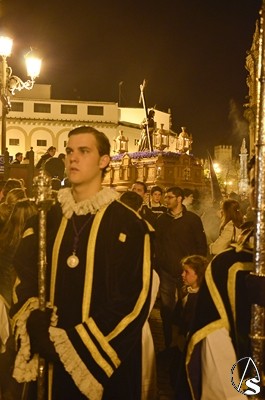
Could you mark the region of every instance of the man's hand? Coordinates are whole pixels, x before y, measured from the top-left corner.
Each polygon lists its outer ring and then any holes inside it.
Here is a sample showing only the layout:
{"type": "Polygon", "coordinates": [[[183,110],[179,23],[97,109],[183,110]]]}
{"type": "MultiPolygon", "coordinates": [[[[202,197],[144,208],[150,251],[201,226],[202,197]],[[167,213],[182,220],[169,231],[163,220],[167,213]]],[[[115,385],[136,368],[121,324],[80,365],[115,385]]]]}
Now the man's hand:
{"type": "Polygon", "coordinates": [[[38,309],[33,311],[30,315],[27,322],[27,328],[30,338],[31,350],[32,354],[37,353],[48,361],[54,362],[59,361],[59,357],[55,350],[54,346],[49,337],[49,332],[48,332],[50,324],[52,309],[46,308],[44,312],[38,309]]]}

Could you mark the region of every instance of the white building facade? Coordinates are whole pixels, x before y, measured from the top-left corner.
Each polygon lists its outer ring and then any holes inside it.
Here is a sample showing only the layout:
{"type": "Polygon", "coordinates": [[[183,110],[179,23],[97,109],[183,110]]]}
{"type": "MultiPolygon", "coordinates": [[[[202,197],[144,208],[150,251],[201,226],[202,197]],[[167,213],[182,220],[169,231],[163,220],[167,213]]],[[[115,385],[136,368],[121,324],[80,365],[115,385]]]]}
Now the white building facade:
{"type": "MultiPolygon", "coordinates": [[[[36,84],[32,90],[18,92],[15,96],[11,98],[11,110],[7,116],[6,141],[6,146],[10,155],[14,157],[17,152],[25,153],[32,148],[35,154],[35,164],[49,146],[55,146],[57,150],[56,155],[65,152],[68,132],[75,127],[82,125],[89,125],[105,133],[109,138],[112,148],[112,155],[114,147],[114,139],[118,136],[120,131],[123,131],[123,135],[128,139],[128,152],[136,152],[138,149],[138,143],[141,132],[140,125],[145,116],[145,111],[141,108],[119,108],[118,103],[112,102],[78,101],[68,100],[55,100],[51,98],[51,86],[36,84]]],[[[156,110],[155,115],[155,120],[158,129],[161,125],[166,131],[170,131],[171,121],[171,114],[156,110]]],[[[172,151],[176,151],[175,134],[171,131],[168,150],[172,151]]]]}

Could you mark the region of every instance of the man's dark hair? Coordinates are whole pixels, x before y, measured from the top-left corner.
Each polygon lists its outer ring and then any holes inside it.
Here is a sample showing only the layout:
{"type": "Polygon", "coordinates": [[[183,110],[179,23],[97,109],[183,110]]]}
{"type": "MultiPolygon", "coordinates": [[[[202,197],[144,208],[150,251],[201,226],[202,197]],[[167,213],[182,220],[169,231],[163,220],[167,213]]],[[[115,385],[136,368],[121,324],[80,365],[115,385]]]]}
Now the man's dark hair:
{"type": "Polygon", "coordinates": [[[6,197],[7,193],[11,190],[15,188],[22,188],[22,183],[19,179],[15,178],[9,178],[6,182],[2,190],[3,197],[6,197]]]}
{"type": "Polygon", "coordinates": [[[142,185],[142,186],[144,189],[144,193],[147,193],[147,185],[142,181],[138,181],[138,180],[133,183],[136,184],[142,185]]]}
{"type": "Polygon", "coordinates": [[[65,166],[64,162],[60,159],[56,157],[50,157],[44,164],[44,169],[48,174],[51,178],[59,178],[61,181],[64,178],[65,166]]]}
{"type": "Polygon", "coordinates": [[[177,197],[181,196],[183,200],[184,196],[183,191],[180,187],[174,186],[169,188],[166,191],[166,193],[171,192],[177,197]]]}
{"type": "Polygon", "coordinates": [[[51,184],[52,190],[58,191],[61,187],[61,180],[58,178],[52,178],[51,180],[51,184]]]}
{"type": "Polygon", "coordinates": [[[64,161],[66,156],[65,153],[61,153],[58,155],[58,159],[60,159],[64,161]]]}
{"type": "MultiPolygon", "coordinates": [[[[68,133],[68,138],[74,135],[81,134],[89,134],[93,135],[96,140],[97,146],[98,151],[100,156],[102,156],[106,155],[110,156],[110,143],[108,138],[103,132],[99,131],[92,127],[88,126],[81,126],[76,128],[75,128],[68,133]]],[[[106,171],[108,167],[107,165],[106,167],[102,169],[102,176],[103,178],[106,173],[106,171]]]]}
{"type": "Polygon", "coordinates": [[[137,211],[139,210],[143,202],[143,200],[141,196],[137,193],[132,191],[126,191],[128,192],[124,192],[120,197],[120,201],[122,202],[134,210],[137,211]]]}
{"type": "Polygon", "coordinates": [[[15,154],[15,158],[19,157],[17,156],[21,156],[24,155],[20,152],[19,152],[15,154]]]}
{"type": "Polygon", "coordinates": [[[183,191],[184,198],[185,197],[189,197],[189,196],[194,194],[194,191],[188,188],[184,188],[183,191]]]}
{"type": "Polygon", "coordinates": [[[104,133],[99,131],[92,127],[88,126],[82,126],[75,128],[69,132],[68,137],[73,136],[71,135],[83,134],[88,133],[86,134],[91,134],[95,137],[97,144],[97,146],[100,156],[106,155],[110,155],[110,143],[108,138],[104,133]]]}
{"type": "Polygon", "coordinates": [[[152,187],[150,192],[151,194],[152,196],[153,194],[153,193],[157,191],[161,193],[162,195],[163,193],[163,191],[161,187],[156,185],[157,186],[154,186],[152,187]]]}

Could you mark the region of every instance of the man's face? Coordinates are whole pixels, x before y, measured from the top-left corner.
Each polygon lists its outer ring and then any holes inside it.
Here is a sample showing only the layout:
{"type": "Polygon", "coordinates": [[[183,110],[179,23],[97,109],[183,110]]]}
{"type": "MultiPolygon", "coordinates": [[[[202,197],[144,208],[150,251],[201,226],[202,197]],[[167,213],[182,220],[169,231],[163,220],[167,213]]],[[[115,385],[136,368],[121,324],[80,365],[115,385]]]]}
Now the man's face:
{"type": "Polygon", "coordinates": [[[167,192],[165,196],[165,200],[167,207],[169,210],[173,210],[177,208],[182,201],[182,200],[181,196],[178,196],[178,197],[171,192],[167,192]]]}
{"type": "Polygon", "coordinates": [[[66,172],[70,182],[74,185],[89,184],[96,180],[101,180],[102,174],[102,169],[108,165],[109,161],[109,156],[107,155],[100,156],[98,151],[97,144],[95,137],[91,134],[85,134],[79,134],[73,135],[69,137],[68,142],[66,149],[66,157],[65,162],[66,168],[66,172]]]}
{"type": "Polygon", "coordinates": [[[160,203],[161,201],[162,193],[161,195],[160,191],[155,191],[152,195],[151,197],[152,201],[152,202],[156,203],[160,203]]]}
{"type": "Polygon", "coordinates": [[[185,197],[185,204],[188,205],[192,205],[194,200],[194,198],[193,194],[188,195],[190,196],[185,197]]]}
{"type": "Polygon", "coordinates": [[[49,153],[53,158],[56,152],[56,149],[51,149],[49,152],[49,153]]]}
{"type": "Polygon", "coordinates": [[[19,162],[21,162],[23,157],[23,155],[21,154],[16,157],[19,162]]]}
{"type": "Polygon", "coordinates": [[[137,193],[143,198],[144,198],[145,194],[144,188],[143,185],[136,183],[135,182],[132,186],[131,190],[137,193]]]}

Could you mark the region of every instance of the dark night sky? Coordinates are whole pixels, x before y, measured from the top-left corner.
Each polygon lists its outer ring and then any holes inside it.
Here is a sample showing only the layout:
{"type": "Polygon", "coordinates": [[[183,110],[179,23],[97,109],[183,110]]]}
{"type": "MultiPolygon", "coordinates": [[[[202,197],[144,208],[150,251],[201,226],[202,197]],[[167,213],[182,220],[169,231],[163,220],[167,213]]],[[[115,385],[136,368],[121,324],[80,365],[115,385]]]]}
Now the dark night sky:
{"type": "Polygon", "coordinates": [[[248,92],[245,65],[246,52],[250,49],[257,19],[262,0],[111,0],[71,0],[0,0],[0,21],[3,32],[14,38],[13,56],[7,61],[13,69],[13,73],[25,78],[25,74],[22,57],[28,50],[29,46],[36,47],[43,57],[43,66],[38,83],[52,84],[52,97],[59,99],[76,99],[96,101],[119,101],[119,82],[123,81],[121,96],[121,105],[125,107],[139,107],[139,86],[143,79],[147,79],[146,100],[149,107],[156,105],[159,110],[166,111],[171,107],[173,120],[173,129],[178,133],[184,125],[194,138],[193,151],[195,155],[206,156],[206,150],[217,144],[234,144],[239,146],[248,133],[243,118],[243,105],[248,92]]]}

